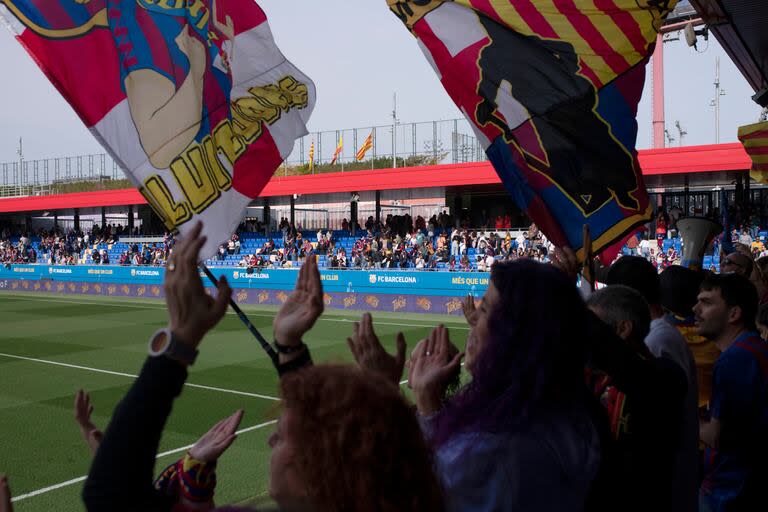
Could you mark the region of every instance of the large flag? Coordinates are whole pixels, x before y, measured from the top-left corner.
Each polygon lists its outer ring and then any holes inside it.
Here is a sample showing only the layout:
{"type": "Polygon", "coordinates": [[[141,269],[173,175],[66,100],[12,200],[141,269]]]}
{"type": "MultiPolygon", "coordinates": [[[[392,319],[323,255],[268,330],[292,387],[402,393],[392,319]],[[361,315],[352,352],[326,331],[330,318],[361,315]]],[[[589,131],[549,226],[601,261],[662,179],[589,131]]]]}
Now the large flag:
{"type": "Polygon", "coordinates": [[[580,2],[570,0],[386,0],[392,11],[407,25],[440,78],[446,90],[470,122],[510,195],[554,244],[571,246],[583,260],[583,224],[589,224],[595,254],[623,241],[640,225],[650,220],[652,209],[643,181],[635,148],[637,132],[636,114],[645,79],[645,68],[665,16],[674,8],[677,0],[615,0],[580,2]]]}
{"type": "Polygon", "coordinates": [[[365,140],[363,144],[358,151],[356,155],[356,161],[363,161],[367,152],[373,148],[373,130],[365,140]]]}
{"type": "Polygon", "coordinates": [[[740,127],[738,133],[738,138],[743,144],[753,163],[750,175],[752,179],[764,184],[768,183],[768,122],[761,122],[756,124],[740,127]]]}
{"type": "Polygon", "coordinates": [[[238,225],[249,202],[257,197],[276,169],[292,151],[295,139],[307,133],[306,124],[315,104],[315,85],[283,56],[274,41],[265,14],[253,0],[201,0],[179,1],[132,0],[0,0],[0,19],[4,19],[18,39],[163,220],[169,230],[177,229],[183,234],[199,219],[204,221],[208,240],[202,255],[210,256],[238,225]]]}
{"type": "Polygon", "coordinates": [[[342,152],[343,148],[343,136],[340,136],[338,144],[334,152],[333,156],[331,160],[330,165],[335,165],[338,159],[342,152]]]}
{"type": "Polygon", "coordinates": [[[309,169],[310,171],[314,171],[314,167],[315,147],[315,143],[313,139],[309,151],[309,169]]]}

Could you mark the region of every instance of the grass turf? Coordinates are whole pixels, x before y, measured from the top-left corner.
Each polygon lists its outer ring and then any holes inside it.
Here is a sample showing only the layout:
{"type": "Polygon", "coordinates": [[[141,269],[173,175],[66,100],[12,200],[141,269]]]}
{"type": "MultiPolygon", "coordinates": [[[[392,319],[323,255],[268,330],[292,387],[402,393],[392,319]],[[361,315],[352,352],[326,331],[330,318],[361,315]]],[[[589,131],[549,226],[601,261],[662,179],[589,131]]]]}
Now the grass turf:
{"type": "MultiPolygon", "coordinates": [[[[84,510],[79,497],[83,482],[67,483],[87,474],[91,456],[73,419],[73,396],[80,387],[90,392],[95,409],[92,420],[104,429],[116,404],[126,392],[145,357],[148,336],[168,322],[163,302],[155,300],[0,293],[0,473],[7,473],[14,496],[23,498],[14,504],[16,512],[84,510]],[[64,483],[68,485],[31,496],[26,495],[64,483]]],[[[219,463],[218,504],[265,500],[269,454],[266,441],[274,426],[267,423],[279,416],[278,401],[227,392],[186,386],[175,406],[161,440],[160,453],[189,445],[217,421],[241,407],[247,412],[240,428],[255,427],[241,435],[219,463]]],[[[276,397],[278,380],[269,360],[235,315],[229,313],[202,344],[200,355],[187,383],[276,397]]],[[[347,362],[351,358],[345,341],[360,313],[328,310],[306,338],[316,362],[347,362]]],[[[379,313],[373,320],[384,345],[392,352],[396,332],[403,331],[411,348],[438,323],[445,323],[453,333],[453,338],[463,346],[467,326],[456,317],[379,313]]],[[[269,336],[275,308],[244,307],[256,327],[269,336]]],[[[180,457],[175,453],[157,459],[156,471],[180,457]]]]}

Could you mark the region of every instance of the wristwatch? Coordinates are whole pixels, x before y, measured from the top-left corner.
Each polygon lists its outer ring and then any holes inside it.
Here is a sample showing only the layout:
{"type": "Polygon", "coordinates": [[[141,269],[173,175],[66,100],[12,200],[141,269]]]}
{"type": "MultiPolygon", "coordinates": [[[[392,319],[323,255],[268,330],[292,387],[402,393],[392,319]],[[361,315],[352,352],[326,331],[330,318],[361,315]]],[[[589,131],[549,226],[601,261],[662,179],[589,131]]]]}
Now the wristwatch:
{"type": "Polygon", "coordinates": [[[159,330],[150,338],[148,350],[150,356],[154,357],[165,356],[188,365],[193,365],[198,355],[198,350],[189,347],[185,344],[180,342],[172,333],[170,329],[166,327],[159,330]]]}

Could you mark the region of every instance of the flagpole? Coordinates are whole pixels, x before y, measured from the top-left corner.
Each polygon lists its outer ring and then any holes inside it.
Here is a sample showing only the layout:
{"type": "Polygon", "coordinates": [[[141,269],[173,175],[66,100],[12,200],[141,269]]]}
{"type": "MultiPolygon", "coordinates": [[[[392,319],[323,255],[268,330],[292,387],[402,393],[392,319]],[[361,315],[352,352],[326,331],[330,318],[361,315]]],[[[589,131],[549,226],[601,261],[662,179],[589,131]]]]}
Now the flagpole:
{"type": "MultiPolygon", "coordinates": [[[[279,357],[273,348],[256,328],[235,301],[234,298],[230,298],[230,305],[240,319],[251,333],[256,339],[271,360],[276,369],[279,365],[279,357]]],[[[203,263],[199,266],[215,286],[218,286],[218,280],[203,263]]]]}

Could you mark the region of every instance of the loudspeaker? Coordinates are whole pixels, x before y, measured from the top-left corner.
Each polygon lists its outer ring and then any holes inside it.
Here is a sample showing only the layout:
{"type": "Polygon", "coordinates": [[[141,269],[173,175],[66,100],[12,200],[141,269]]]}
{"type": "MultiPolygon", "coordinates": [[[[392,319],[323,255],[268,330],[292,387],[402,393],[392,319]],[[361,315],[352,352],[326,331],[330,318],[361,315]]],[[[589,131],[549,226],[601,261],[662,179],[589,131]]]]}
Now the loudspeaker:
{"type": "Polygon", "coordinates": [[[713,239],[724,230],[722,225],[709,219],[697,217],[688,217],[679,220],[677,223],[678,230],[682,240],[682,266],[697,270],[701,270],[703,265],[703,260],[706,249],[713,239]]]}

